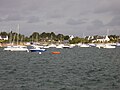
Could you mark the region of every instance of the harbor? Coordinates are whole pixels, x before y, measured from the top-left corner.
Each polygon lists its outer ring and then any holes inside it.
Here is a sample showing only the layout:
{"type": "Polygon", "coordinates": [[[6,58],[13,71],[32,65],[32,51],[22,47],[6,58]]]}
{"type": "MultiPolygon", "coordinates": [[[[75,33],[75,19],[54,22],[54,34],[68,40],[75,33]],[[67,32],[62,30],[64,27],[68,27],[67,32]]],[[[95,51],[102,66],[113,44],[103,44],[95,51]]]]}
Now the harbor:
{"type": "Polygon", "coordinates": [[[120,0],[0,0],[0,90],[120,90],[120,0]]]}

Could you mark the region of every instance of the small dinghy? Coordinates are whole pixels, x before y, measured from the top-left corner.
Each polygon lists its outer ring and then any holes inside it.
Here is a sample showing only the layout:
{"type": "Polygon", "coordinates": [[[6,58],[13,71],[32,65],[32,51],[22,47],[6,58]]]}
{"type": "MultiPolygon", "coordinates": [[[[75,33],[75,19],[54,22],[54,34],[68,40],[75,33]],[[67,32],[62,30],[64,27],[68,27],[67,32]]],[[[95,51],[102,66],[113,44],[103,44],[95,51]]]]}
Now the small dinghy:
{"type": "Polygon", "coordinates": [[[57,51],[53,51],[55,52],[52,52],[52,54],[59,54],[61,53],[57,51]]]}

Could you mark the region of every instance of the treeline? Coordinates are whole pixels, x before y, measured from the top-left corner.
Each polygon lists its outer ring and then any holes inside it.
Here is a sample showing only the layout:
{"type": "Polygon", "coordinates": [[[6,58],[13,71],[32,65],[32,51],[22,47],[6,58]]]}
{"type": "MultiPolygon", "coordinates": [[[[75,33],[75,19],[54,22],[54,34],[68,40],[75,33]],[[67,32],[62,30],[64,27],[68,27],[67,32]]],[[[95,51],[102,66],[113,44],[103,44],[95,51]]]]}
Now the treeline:
{"type": "Polygon", "coordinates": [[[43,33],[33,32],[30,36],[26,36],[21,34],[19,34],[15,32],[12,32],[12,31],[8,33],[6,32],[1,32],[0,35],[2,37],[8,36],[9,40],[4,40],[4,42],[8,42],[15,41],[15,43],[18,39],[19,42],[49,42],[47,41],[55,42],[59,41],[60,43],[60,41],[69,40],[69,36],[67,35],[60,34],[56,34],[53,32],[48,33],[44,32],[43,33]]]}
{"type": "Polygon", "coordinates": [[[85,38],[75,37],[71,40],[69,40],[69,43],[73,44],[80,43],[116,43],[116,42],[120,43],[120,36],[114,35],[110,35],[108,36],[109,40],[110,41],[103,41],[105,42],[97,41],[97,39],[105,39],[105,36],[102,36],[96,35],[94,36],[86,36],[85,38]]]}
{"type": "MultiPolygon", "coordinates": [[[[33,32],[30,36],[26,36],[22,34],[17,34],[19,33],[13,32],[12,31],[8,33],[6,32],[2,32],[1,31],[0,36],[8,36],[9,39],[7,40],[0,40],[0,42],[14,42],[12,41],[17,42],[17,41],[22,42],[50,42],[54,43],[58,42],[62,43],[60,42],[68,41],[66,42],[72,44],[81,43],[94,43],[92,42],[94,41],[92,40],[96,40],[100,38],[104,38],[106,36],[101,36],[97,35],[93,36],[86,36],[85,38],[75,37],[71,40],[69,36],[70,35],[56,34],[53,32],[48,33],[44,32],[40,33],[36,32],[33,32]]],[[[112,43],[120,42],[120,36],[114,35],[110,35],[108,36],[110,40],[107,42],[104,43],[112,43]]],[[[104,42],[95,41],[97,42],[94,42],[95,43],[102,43],[104,42]]]]}

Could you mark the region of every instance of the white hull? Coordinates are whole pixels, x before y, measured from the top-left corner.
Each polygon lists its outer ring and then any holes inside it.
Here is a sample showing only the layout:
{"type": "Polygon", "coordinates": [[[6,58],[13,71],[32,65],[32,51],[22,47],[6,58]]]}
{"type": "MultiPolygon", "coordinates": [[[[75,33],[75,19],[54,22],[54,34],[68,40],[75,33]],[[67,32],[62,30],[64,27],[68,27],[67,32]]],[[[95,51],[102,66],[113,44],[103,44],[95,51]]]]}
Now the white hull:
{"type": "Polygon", "coordinates": [[[99,44],[95,47],[102,48],[116,48],[116,46],[112,46],[111,44],[99,44]]]}
{"type": "Polygon", "coordinates": [[[117,48],[115,46],[107,45],[106,45],[102,48],[117,48]]]}
{"type": "Polygon", "coordinates": [[[83,48],[91,47],[87,44],[81,44],[80,47],[85,47],[83,48]]]}
{"type": "Polygon", "coordinates": [[[27,51],[28,52],[29,51],[26,46],[9,46],[5,48],[4,47],[4,51],[27,51]]]}

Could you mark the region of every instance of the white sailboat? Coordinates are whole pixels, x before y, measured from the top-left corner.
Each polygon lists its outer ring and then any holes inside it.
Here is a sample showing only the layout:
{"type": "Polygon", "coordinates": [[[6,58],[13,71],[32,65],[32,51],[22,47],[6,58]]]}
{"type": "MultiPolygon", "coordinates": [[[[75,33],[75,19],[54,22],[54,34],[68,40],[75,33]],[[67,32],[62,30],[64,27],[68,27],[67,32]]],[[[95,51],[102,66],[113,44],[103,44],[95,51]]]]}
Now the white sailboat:
{"type": "Polygon", "coordinates": [[[28,51],[27,46],[24,46],[18,45],[19,35],[18,37],[19,33],[19,23],[18,26],[18,30],[17,41],[17,45],[15,47],[14,45],[8,46],[5,48],[4,47],[4,51],[25,51],[29,52],[29,49],[28,51]]]}
{"type": "Polygon", "coordinates": [[[113,46],[109,44],[105,44],[103,48],[116,48],[116,46],[113,46]]]}

